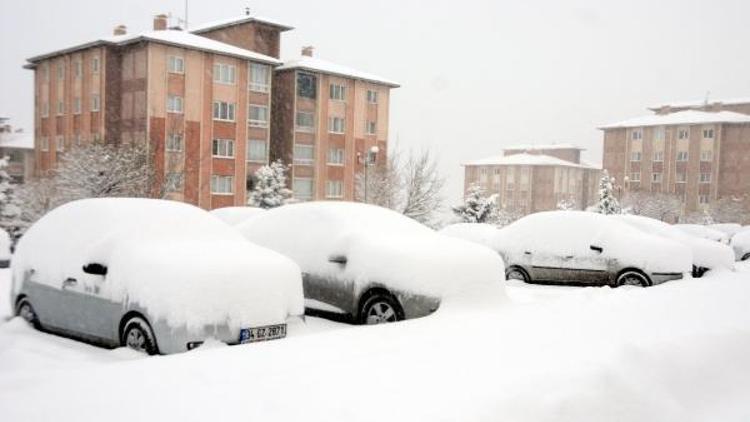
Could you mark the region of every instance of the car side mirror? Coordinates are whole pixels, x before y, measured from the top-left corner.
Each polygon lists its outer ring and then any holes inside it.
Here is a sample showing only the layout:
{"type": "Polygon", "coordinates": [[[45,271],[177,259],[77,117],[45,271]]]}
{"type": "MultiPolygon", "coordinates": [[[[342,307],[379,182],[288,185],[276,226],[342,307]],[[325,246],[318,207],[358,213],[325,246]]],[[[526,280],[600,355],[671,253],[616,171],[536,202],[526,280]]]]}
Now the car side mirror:
{"type": "Polygon", "coordinates": [[[590,249],[600,254],[603,253],[603,248],[599,246],[594,245],[590,245],[590,249]]]}
{"type": "Polygon", "coordinates": [[[345,255],[333,255],[328,258],[328,262],[344,265],[349,261],[345,255]]]}
{"type": "Polygon", "coordinates": [[[97,263],[90,263],[83,266],[83,272],[89,274],[105,276],[107,275],[108,269],[105,265],[97,263]]]}

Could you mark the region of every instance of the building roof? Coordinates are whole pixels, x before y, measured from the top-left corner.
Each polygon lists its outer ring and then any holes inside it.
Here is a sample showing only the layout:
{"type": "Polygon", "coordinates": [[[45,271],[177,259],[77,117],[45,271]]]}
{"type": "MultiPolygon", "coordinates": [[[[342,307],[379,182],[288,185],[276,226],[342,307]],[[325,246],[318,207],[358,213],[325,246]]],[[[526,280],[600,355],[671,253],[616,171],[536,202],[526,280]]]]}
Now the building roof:
{"type": "Polygon", "coordinates": [[[398,83],[381,77],[327,61],[318,58],[306,56],[301,56],[296,59],[285,61],[284,64],[275,69],[280,70],[300,69],[315,72],[356,79],[374,83],[386,85],[395,88],[400,86],[398,83]]]}
{"type": "Polygon", "coordinates": [[[649,115],[633,118],[619,122],[598,127],[603,130],[608,129],[637,127],[688,124],[732,123],[750,123],[750,115],[727,111],[713,112],[709,112],[694,110],[686,110],[668,114],[658,115],[649,115]]]}
{"type": "Polygon", "coordinates": [[[0,148],[9,148],[30,149],[34,149],[34,137],[33,133],[29,132],[10,132],[8,133],[0,133],[0,148]]]}
{"type": "Polygon", "coordinates": [[[32,65],[37,62],[51,57],[101,45],[121,46],[141,41],[148,41],[220,54],[277,65],[281,64],[281,61],[275,58],[218,41],[209,38],[178,30],[158,30],[133,34],[117,35],[101,38],[93,41],[32,57],[27,59],[32,65]]]}
{"type": "Polygon", "coordinates": [[[242,15],[223,19],[205,23],[191,27],[189,31],[193,33],[201,33],[242,24],[252,22],[256,22],[275,27],[283,31],[291,30],[295,28],[275,20],[257,16],[252,16],[245,14],[242,15]]]}
{"type": "Polygon", "coordinates": [[[732,105],[745,104],[750,104],[750,97],[741,97],[739,98],[719,99],[686,101],[665,103],[648,107],[648,109],[656,111],[664,107],[678,108],[699,107],[716,104],[732,105]]]}
{"type": "Polygon", "coordinates": [[[584,150],[586,149],[569,143],[560,143],[558,144],[539,144],[535,145],[531,144],[521,144],[503,148],[507,151],[510,150],[514,151],[519,150],[550,150],[567,149],[584,150]]]}
{"type": "Polygon", "coordinates": [[[534,166],[560,166],[596,169],[597,167],[585,164],[578,164],[547,155],[539,154],[534,154],[520,153],[522,154],[504,155],[500,155],[463,163],[463,166],[515,165],[534,166]]]}

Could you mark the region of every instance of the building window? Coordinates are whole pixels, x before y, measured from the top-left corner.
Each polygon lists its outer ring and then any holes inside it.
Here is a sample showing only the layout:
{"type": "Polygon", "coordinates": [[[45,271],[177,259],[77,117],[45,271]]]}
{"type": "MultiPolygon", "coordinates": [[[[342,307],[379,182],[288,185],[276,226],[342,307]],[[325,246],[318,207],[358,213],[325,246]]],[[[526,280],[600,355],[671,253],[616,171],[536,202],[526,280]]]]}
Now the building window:
{"type": "Polygon", "coordinates": [[[314,132],[315,120],[314,113],[306,112],[296,112],[296,129],[300,131],[309,132],[314,132]]]}
{"type": "Polygon", "coordinates": [[[92,94],[91,99],[91,111],[96,112],[100,111],[100,98],[99,94],[92,94]]]}
{"type": "Polygon", "coordinates": [[[699,178],[700,183],[710,183],[711,181],[711,173],[702,172],[701,174],[700,172],[700,180],[699,178]]]}
{"type": "Polygon", "coordinates": [[[168,95],[167,104],[167,112],[176,113],[183,113],[183,98],[180,96],[172,95],[168,95]]]}
{"type": "Polygon", "coordinates": [[[231,121],[235,121],[235,104],[219,101],[214,101],[213,106],[213,120],[231,121]]]}
{"type": "Polygon", "coordinates": [[[234,180],[234,176],[229,176],[211,175],[211,192],[214,194],[222,194],[224,195],[233,194],[234,180]]]}
{"type": "Polygon", "coordinates": [[[40,142],[40,147],[42,151],[48,151],[49,147],[49,139],[46,137],[41,137],[40,142]]]}
{"type": "Polygon", "coordinates": [[[50,64],[46,63],[42,66],[42,77],[44,82],[49,82],[50,71],[49,70],[49,65],[50,64]]]}
{"type": "Polygon", "coordinates": [[[298,199],[304,200],[308,200],[312,199],[313,193],[313,180],[310,178],[304,178],[298,177],[293,179],[293,189],[294,197],[298,199]]]}
{"type": "Polygon", "coordinates": [[[63,80],[65,76],[65,71],[64,64],[62,63],[58,63],[56,68],[57,72],[57,79],[59,80],[63,80]]]}
{"type": "Polygon", "coordinates": [[[171,54],[168,58],[168,72],[171,73],[183,74],[185,70],[184,63],[184,58],[179,56],[172,56],[171,54]]]}
{"type": "Polygon", "coordinates": [[[262,140],[249,140],[248,143],[247,155],[246,160],[253,162],[266,162],[267,158],[267,145],[266,141],[262,140]]]}
{"type": "Polygon", "coordinates": [[[652,173],[652,183],[661,183],[662,181],[662,173],[652,173]]]}
{"type": "Polygon", "coordinates": [[[641,176],[640,172],[632,172],[630,175],[630,182],[636,182],[636,183],[640,182],[641,178],[641,176]]]}
{"type": "Polygon", "coordinates": [[[335,84],[331,84],[330,87],[330,99],[340,101],[345,101],[345,94],[346,88],[342,85],[335,84]]]}
{"type": "Polygon", "coordinates": [[[656,142],[660,142],[664,141],[665,137],[665,127],[661,126],[660,126],[653,128],[653,140],[656,142]]]}
{"type": "Polygon", "coordinates": [[[170,133],[167,138],[166,150],[172,152],[179,152],[183,151],[183,135],[176,133],[170,133]]]}
{"type": "Polygon", "coordinates": [[[711,150],[703,150],[705,151],[701,151],[700,161],[704,162],[712,162],[713,160],[713,151],[711,150]]]}
{"type": "Polygon", "coordinates": [[[676,173],[676,182],[679,183],[686,183],[687,179],[686,174],[685,172],[680,172],[676,173]]]}
{"type": "Polygon", "coordinates": [[[57,103],[57,114],[60,115],[64,114],[65,111],[64,102],[60,100],[57,103]]]}
{"type": "Polygon", "coordinates": [[[41,117],[48,117],[49,113],[49,103],[47,102],[43,102],[41,106],[41,117]]]}
{"type": "Polygon", "coordinates": [[[377,104],[378,100],[378,93],[377,91],[369,90],[367,92],[367,102],[373,104],[377,104]]]}
{"type": "Polygon", "coordinates": [[[93,56],[92,59],[91,65],[92,73],[99,73],[100,65],[100,61],[98,56],[93,56]]]}
{"type": "Polygon", "coordinates": [[[682,140],[689,139],[689,129],[687,128],[679,128],[678,131],[678,139],[682,140]]]}
{"type": "Polygon", "coordinates": [[[662,151],[656,151],[654,152],[653,161],[656,162],[663,162],[664,158],[664,152],[662,151]]]}
{"type": "Polygon", "coordinates": [[[57,136],[56,138],[55,147],[57,152],[63,152],[65,149],[65,144],[64,137],[62,136],[57,136]]]}
{"type": "Polygon", "coordinates": [[[332,181],[328,180],[326,186],[326,198],[343,198],[343,185],[342,181],[332,181]]]}
{"type": "Polygon", "coordinates": [[[699,197],[699,204],[702,205],[706,205],[710,203],[710,196],[706,194],[700,194],[699,197]]]}
{"type": "Polygon", "coordinates": [[[711,126],[711,128],[703,128],[702,132],[703,134],[703,139],[713,139],[714,137],[714,130],[711,126]]]}
{"type": "Polygon", "coordinates": [[[330,148],[328,152],[328,159],[327,163],[330,165],[344,165],[345,154],[345,150],[342,148],[330,148]]]}
{"type": "Polygon", "coordinates": [[[74,60],[74,74],[76,79],[81,79],[82,75],[82,63],[80,60],[76,60],[75,62],[74,60]]]}
{"type": "Polygon", "coordinates": [[[688,152],[686,151],[678,151],[677,154],[677,161],[684,162],[688,161],[688,152]]]}
{"type": "Polygon", "coordinates": [[[213,81],[217,83],[232,85],[234,85],[236,80],[236,70],[235,66],[221,63],[213,64],[213,81]]]}
{"type": "Polygon", "coordinates": [[[249,115],[248,119],[250,127],[268,127],[268,106],[250,105],[249,108],[249,115]]]}
{"type": "Polygon", "coordinates": [[[373,135],[377,134],[376,133],[376,122],[371,121],[367,121],[369,122],[366,122],[366,134],[373,135]]]}
{"type": "Polygon", "coordinates": [[[307,73],[301,72],[297,74],[297,93],[299,97],[314,99],[316,98],[316,87],[317,83],[315,75],[307,73]]]}
{"type": "Polygon", "coordinates": [[[330,117],[329,120],[329,133],[344,133],[345,127],[345,122],[343,118],[337,117],[330,117]]]}
{"type": "Polygon", "coordinates": [[[312,145],[294,144],[294,151],[293,158],[295,164],[311,164],[314,159],[314,150],[312,145]]]}
{"type": "Polygon", "coordinates": [[[631,152],[631,161],[636,162],[637,162],[641,161],[642,155],[643,154],[639,151],[635,152],[631,152]]]}
{"type": "Polygon", "coordinates": [[[81,98],[79,97],[75,97],[73,100],[73,110],[74,114],[80,114],[81,112],[81,98]]]}
{"type": "Polygon", "coordinates": [[[171,172],[166,174],[166,190],[170,192],[177,192],[182,191],[184,183],[184,174],[182,173],[171,172]]]}
{"type": "Polygon", "coordinates": [[[631,129],[631,140],[641,140],[643,135],[642,129],[640,128],[636,128],[638,129],[631,129]]]}
{"type": "Polygon", "coordinates": [[[212,156],[219,158],[234,158],[234,140],[228,139],[214,139],[212,147],[212,156]]]}
{"type": "Polygon", "coordinates": [[[249,83],[249,89],[252,91],[265,93],[270,91],[270,74],[268,65],[257,63],[250,63],[249,70],[250,74],[249,83]]]}

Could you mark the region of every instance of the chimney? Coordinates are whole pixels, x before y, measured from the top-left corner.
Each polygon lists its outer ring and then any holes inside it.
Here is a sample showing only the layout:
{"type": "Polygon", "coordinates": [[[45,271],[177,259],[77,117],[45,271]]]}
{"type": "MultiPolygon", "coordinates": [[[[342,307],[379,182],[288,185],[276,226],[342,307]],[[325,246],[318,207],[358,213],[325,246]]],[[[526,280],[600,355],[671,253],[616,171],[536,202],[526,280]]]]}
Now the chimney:
{"type": "Polygon", "coordinates": [[[305,46],[304,48],[303,46],[301,53],[303,56],[312,57],[313,57],[313,53],[314,47],[312,46],[305,46]]]}
{"type": "Polygon", "coordinates": [[[113,33],[115,35],[125,35],[127,32],[127,28],[126,26],[121,24],[122,25],[118,25],[114,28],[113,33]]]}
{"type": "Polygon", "coordinates": [[[167,28],[167,19],[168,19],[167,15],[163,14],[159,14],[154,17],[153,22],[153,30],[166,30],[167,28]]]}

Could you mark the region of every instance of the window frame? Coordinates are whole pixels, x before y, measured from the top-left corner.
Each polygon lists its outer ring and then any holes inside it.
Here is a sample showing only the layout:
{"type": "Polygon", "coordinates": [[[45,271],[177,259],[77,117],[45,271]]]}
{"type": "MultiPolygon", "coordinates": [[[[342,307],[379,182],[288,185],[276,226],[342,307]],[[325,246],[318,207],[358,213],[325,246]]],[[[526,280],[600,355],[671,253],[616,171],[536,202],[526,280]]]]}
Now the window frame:
{"type": "Polygon", "coordinates": [[[214,121],[235,122],[236,120],[236,105],[237,104],[218,100],[214,100],[212,106],[212,116],[214,121]],[[226,118],[221,117],[221,114],[226,114],[226,118]],[[218,106],[218,118],[217,115],[217,104],[218,106]],[[225,110],[221,108],[225,106],[225,110]],[[221,112],[225,111],[225,113],[221,112]]]}
{"type": "Polygon", "coordinates": [[[94,112],[99,112],[101,107],[101,98],[99,93],[92,93],[91,96],[91,111],[94,112]]]}
{"type": "Polygon", "coordinates": [[[235,159],[235,150],[234,139],[220,138],[212,138],[212,158],[229,159],[235,159]]]}
{"type": "Polygon", "coordinates": [[[270,66],[265,64],[253,62],[249,62],[248,67],[248,90],[255,92],[264,93],[269,93],[271,90],[270,66]],[[260,82],[255,80],[254,76],[259,69],[264,69],[265,75],[265,82],[260,82]]]}
{"type": "Polygon", "coordinates": [[[344,134],[346,130],[346,126],[345,119],[341,117],[334,116],[330,116],[328,120],[328,133],[337,134],[344,134]],[[341,128],[339,132],[336,127],[336,122],[338,121],[342,122],[341,123],[341,128]]]}
{"type": "Polygon", "coordinates": [[[316,121],[314,112],[300,111],[295,112],[295,130],[297,131],[310,133],[315,131],[316,126],[315,121],[316,121]],[[300,118],[299,120],[300,115],[310,115],[312,122],[312,126],[304,126],[300,125],[300,118]]]}
{"type": "Polygon", "coordinates": [[[329,88],[329,99],[333,101],[342,102],[346,102],[346,86],[341,84],[334,83],[330,83],[329,88]]]}
{"type": "Polygon", "coordinates": [[[234,196],[234,176],[230,175],[220,175],[212,174],[211,177],[210,185],[211,194],[215,195],[234,196]],[[228,180],[228,192],[224,189],[217,189],[220,187],[225,188],[224,183],[227,183],[228,180]],[[221,181],[222,186],[219,185],[221,181]]]}
{"type": "Polygon", "coordinates": [[[689,152],[687,151],[677,151],[676,158],[676,162],[688,162],[689,160],[689,152]]]}
{"type": "Polygon", "coordinates": [[[340,199],[344,198],[344,190],[343,181],[339,180],[326,180],[326,198],[333,199],[340,199]],[[331,189],[334,185],[338,189],[331,189]],[[336,192],[331,192],[335,190],[336,192]]]}
{"type": "Polygon", "coordinates": [[[371,121],[367,120],[366,123],[365,134],[370,135],[376,135],[377,133],[377,122],[375,121],[371,121]]]}
{"type": "Polygon", "coordinates": [[[378,91],[376,90],[372,90],[368,89],[367,91],[366,100],[368,104],[378,104],[378,91]]]}
{"type": "Polygon", "coordinates": [[[710,172],[700,172],[699,175],[699,180],[698,182],[702,184],[710,184],[712,181],[712,173],[710,172]]]}
{"type": "Polygon", "coordinates": [[[185,60],[183,56],[175,55],[168,55],[167,62],[167,71],[168,73],[185,75],[185,60]],[[179,69],[175,64],[180,63],[179,69]]]}
{"type": "Polygon", "coordinates": [[[345,148],[333,147],[329,147],[327,158],[327,165],[336,166],[344,166],[346,157],[345,152],[345,148]]]}
{"type": "Polygon", "coordinates": [[[236,66],[228,63],[215,62],[213,65],[213,82],[225,85],[235,85],[237,80],[236,66]]]}
{"type": "Polygon", "coordinates": [[[249,126],[253,127],[266,128],[269,126],[270,116],[270,110],[267,105],[249,104],[248,107],[248,122],[249,126]],[[255,119],[252,118],[252,109],[264,110],[265,120],[255,119]]]}
{"type": "Polygon", "coordinates": [[[300,165],[313,165],[315,160],[315,149],[314,145],[308,144],[297,144],[295,143],[293,147],[293,163],[300,165]],[[298,154],[298,150],[310,150],[310,158],[305,157],[303,158],[298,154]]]}
{"type": "Polygon", "coordinates": [[[168,133],[165,148],[166,152],[184,152],[184,137],[182,133],[168,133]],[[175,149],[175,143],[178,146],[175,149]]]}
{"type": "Polygon", "coordinates": [[[306,200],[312,200],[314,196],[315,187],[314,182],[312,177],[294,177],[292,181],[292,188],[293,194],[295,199],[306,200]],[[306,196],[300,196],[297,189],[296,189],[299,181],[303,181],[309,184],[310,188],[310,192],[309,196],[305,195],[306,196]]]}
{"type": "Polygon", "coordinates": [[[252,139],[248,139],[247,145],[246,160],[247,162],[258,163],[266,163],[268,160],[268,143],[266,140],[252,139]],[[257,158],[251,157],[251,153],[253,150],[250,145],[257,145],[262,143],[263,147],[263,158],[257,158]]]}
{"type": "Polygon", "coordinates": [[[184,114],[184,98],[178,95],[168,94],[167,97],[166,111],[169,113],[180,114],[184,114]],[[175,107],[178,106],[180,107],[175,107]]]}

